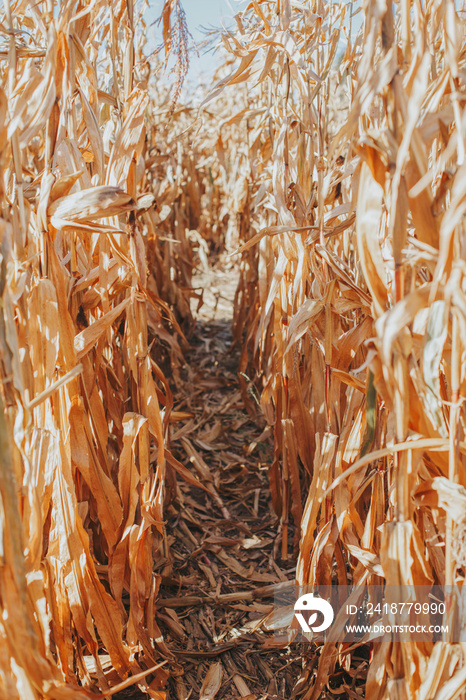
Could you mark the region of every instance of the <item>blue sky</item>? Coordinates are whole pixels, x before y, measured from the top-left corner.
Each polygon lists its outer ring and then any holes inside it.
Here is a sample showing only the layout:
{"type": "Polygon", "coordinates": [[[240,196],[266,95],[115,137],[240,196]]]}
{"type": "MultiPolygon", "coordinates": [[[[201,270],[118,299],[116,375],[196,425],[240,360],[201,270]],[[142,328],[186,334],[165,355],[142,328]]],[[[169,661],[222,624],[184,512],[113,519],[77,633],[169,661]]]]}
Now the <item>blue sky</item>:
{"type": "Polygon", "coordinates": [[[190,30],[195,40],[201,39],[202,35],[200,31],[200,26],[222,26],[222,22],[227,25],[231,25],[234,14],[239,8],[240,3],[236,0],[182,0],[182,4],[185,10],[190,30]]]}

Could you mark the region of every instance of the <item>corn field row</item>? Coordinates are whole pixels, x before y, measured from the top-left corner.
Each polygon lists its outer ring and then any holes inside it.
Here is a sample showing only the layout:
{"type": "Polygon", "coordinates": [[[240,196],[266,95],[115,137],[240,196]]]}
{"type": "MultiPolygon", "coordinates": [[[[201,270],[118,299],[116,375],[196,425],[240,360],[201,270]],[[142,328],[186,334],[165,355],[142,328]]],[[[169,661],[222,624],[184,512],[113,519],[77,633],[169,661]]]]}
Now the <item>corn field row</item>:
{"type": "MultiPolygon", "coordinates": [[[[179,0],[167,0],[161,10],[164,51],[154,59],[147,45],[144,8],[128,0],[5,1],[0,20],[1,381],[0,442],[0,698],[98,698],[136,683],[151,699],[164,700],[172,656],[157,622],[159,589],[168,552],[165,510],[179,479],[197,488],[199,477],[171,451],[170,433],[186,416],[173,409],[192,325],[193,273],[211,250],[231,252],[240,269],[233,324],[235,343],[240,347],[239,384],[247,412],[257,415],[249,387],[253,383],[274,443],[268,478],[283,562],[297,560],[297,584],[463,585],[466,562],[466,456],[464,397],[466,393],[466,230],[466,53],[464,13],[453,0],[333,2],[321,0],[253,0],[236,15],[234,28],[221,35],[225,62],[199,111],[183,95],[189,35],[179,0]],[[170,91],[161,79],[162,63],[175,59],[175,87],[170,91]]],[[[373,643],[365,690],[368,699],[450,700],[466,693],[465,646],[448,641],[422,645],[408,638],[401,644],[373,643]]],[[[337,664],[349,669],[353,650],[328,639],[300,692],[305,700],[320,699],[337,664]]]]}

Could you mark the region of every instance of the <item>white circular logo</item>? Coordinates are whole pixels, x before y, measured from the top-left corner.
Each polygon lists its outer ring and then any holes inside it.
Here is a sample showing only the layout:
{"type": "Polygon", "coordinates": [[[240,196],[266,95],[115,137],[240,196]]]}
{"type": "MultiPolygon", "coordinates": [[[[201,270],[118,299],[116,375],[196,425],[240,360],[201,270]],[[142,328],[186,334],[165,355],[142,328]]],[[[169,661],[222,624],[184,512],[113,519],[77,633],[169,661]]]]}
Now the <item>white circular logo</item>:
{"type": "Polygon", "coordinates": [[[308,593],[301,596],[296,602],[294,606],[295,616],[299,623],[304,633],[315,633],[323,631],[329,628],[334,619],[334,612],[332,607],[329,602],[311,593],[308,593]],[[313,626],[317,619],[317,612],[323,613],[323,622],[318,626],[313,626]],[[305,613],[310,614],[306,622],[304,615],[305,613]]]}

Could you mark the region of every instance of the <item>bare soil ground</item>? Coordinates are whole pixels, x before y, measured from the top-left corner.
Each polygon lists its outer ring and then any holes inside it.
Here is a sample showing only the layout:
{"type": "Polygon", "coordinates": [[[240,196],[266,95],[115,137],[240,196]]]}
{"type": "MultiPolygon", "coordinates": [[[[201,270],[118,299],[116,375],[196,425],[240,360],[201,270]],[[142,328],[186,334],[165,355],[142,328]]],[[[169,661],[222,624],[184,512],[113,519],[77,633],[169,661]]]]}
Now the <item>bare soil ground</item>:
{"type": "Polygon", "coordinates": [[[273,634],[262,629],[273,606],[273,585],[294,578],[294,563],[279,561],[276,517],[270,508],[267,469],[272,459],[272,447],[260,411],[254,420],[244,410],[239,389],[237,369],[239,349],[233,347],[231,329],[237,274],[232,264],[222,261],[215,267],[196,276],[194,286],[202,287],[204,303],[196,315],[196,325],[187,359],[184,394],[175,409],[193,412],[193,419],[172,436],[172,448],[178,458],[195,472],[211,493],[180,482],[180,501],[169,508],[167,529],[173,562],[171,574],[162,588],[159,606],[166,643],[176,658],[175,676],[170,682],[169,696],[179,699],[201,697],[202,684],[212,664],[221,663],[222,684],[216,698],[260,697],[288,698],[301,672],[301,664],[295,655],[275,646],[273,634]]]}

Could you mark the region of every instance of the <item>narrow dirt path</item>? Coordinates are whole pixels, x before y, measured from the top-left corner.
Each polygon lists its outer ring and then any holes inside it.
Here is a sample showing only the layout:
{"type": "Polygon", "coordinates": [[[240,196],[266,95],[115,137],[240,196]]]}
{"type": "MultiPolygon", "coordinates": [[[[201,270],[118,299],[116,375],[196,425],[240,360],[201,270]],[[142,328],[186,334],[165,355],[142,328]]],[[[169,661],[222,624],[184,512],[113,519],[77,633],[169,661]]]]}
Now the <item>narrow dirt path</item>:
{"type": "Polygon", "coordinates": [[[293,563],[279,561],[276,518],[270,507],[267,472],[272,456],[272,444],[264,433],[265,424],[260,414],[254,420],[245,412],[240,395],[237,371],[240,349],[233,347],[231,329],[237,272],[228,262],[222,261],[216,267],[196,276],[194,286],[203,288],[204,303],[199,312],[185,371],[184,391],[174,410],[191,412],[192,418],[173,433],[171,447],[176,457],[193,471],[208,489],[209,493],[178,480],[179,496],[168,509],[167,518],[170,558],[162,569],[163,583],[158,604],[160,625],[167,645],[174,657],[168,695],[179,700],[202,698],[201,688],[209,670],[214,682],[223,676],[216,698],[290,698],[302,667],[302,660],[280,648],[264,621],[273,609],[273,585],[294,579],[293,563]]]}
{"type": "MultiPolygon", "coordinates": [[[[212,269],[199,273],[192,284],[204,296],[200,310],[193,309],[197,322],[190,343],[174,409],[192,415],[183,423],[177,423],[171,437],[171,451],[180,462],[190,468],[207,490],[189,484],[178,477],[176,484],[167,484],[174,497],[166,510],[166,530],[168,534],[168,548],[158,570],[162,577],[156,619],[163,636],[162,651],[170,659],[167,665],[170,675],[166,688],[168,700],[231,700],[235,698],[288,700],[303,691],[307,675],[311,673],[316,658],[308,644],[287,649],[268,626],[273,609],[275,585],[295,580],[294,562],[280,560],[277,519],[271,508],[267,472],[273,456],[273,448],[260,412],[252,419],[244,409],[238,383],[239,348],[234,347],[231,328],[237,277],[237,270],[224,258],[212,269]]],[[[118,700],[138,700],[146,696],[134,687],[117,694],[118,700]]]]}

